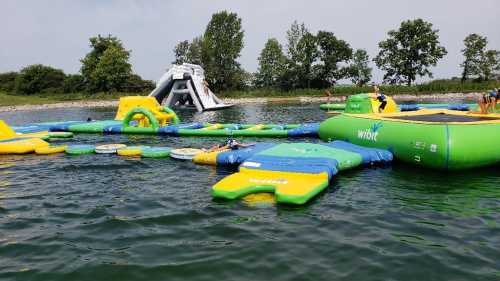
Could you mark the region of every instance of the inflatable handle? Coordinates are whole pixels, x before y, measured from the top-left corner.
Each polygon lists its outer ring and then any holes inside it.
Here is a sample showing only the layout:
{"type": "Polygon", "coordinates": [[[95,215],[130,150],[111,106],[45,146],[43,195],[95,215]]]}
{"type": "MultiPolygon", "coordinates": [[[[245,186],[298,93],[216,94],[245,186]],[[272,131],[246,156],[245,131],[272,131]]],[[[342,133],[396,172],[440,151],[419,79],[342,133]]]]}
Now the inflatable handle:
{"type": "Polygon", "coordinates": [[[125,128],[130,127],[129,123],[135,115],[140,114],[144,115],[149,121],[153,129],[157,130],[160,126],[158,121],[154,116],[152,112],[146,109],[138,107],[136,107],[127,113],[124,117],[122,125],[124,129],[125,128]]]}
{"type": "Polygon", "coordinates": [[[163,111],[166,113],[173,114],[173,117],[171,123],[172,125],[176,125],[180,123],[180,119],[174,111],[170,108],[165,106],[164,108],[163,106],[163,111]]]}

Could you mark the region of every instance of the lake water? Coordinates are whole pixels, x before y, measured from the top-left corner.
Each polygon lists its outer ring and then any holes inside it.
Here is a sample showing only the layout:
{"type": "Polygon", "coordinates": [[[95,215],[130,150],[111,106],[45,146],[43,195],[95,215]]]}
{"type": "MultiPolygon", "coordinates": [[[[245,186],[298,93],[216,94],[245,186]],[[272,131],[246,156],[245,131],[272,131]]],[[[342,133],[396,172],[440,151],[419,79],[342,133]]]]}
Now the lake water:
{"type": "MultiPolygon", "coordinates": [[[[235,170],[221,169],[168,159],[136,159],[105,155],[64,156],[27,156],[0,156],[0,280],[236,280],[500,280],[500,176],[495,168],[448,173],[420,169],[397,162],[385,168],[361,168],[339,173],[328,188],[306,205],[300,207],[277,205],[267,202],[256,203],[243,200],[227,201],[213,200],[209,192],[211,185],[235,170]]],[[[292,123],[320,121],[327,117],[315,104],[282,103],[246,105],[222,111],[198,114],[188,111],[180,111],[182,121],[207,121],[253,123],[292,123]]],[[[29,112],[0,113],[0,118],[14,125],[45,121],[99,119],[113,119],[115,108],[99,109],[65,109],[29,112]]],[[[121,143],[181,147],[207,147],[222,140],[214,138],[184,138],[149,136],[88,135],[82,134],[69,141],[75,143],[121,143]]],[[[284,139],[267,141],[296,141],[284,139]]]]}

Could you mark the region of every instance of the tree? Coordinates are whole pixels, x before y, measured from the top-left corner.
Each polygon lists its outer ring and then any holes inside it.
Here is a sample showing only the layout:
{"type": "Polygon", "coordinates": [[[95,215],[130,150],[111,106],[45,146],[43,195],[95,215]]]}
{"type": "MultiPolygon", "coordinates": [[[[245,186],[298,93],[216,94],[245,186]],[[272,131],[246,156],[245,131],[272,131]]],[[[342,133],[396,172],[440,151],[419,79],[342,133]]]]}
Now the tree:
{"type": "Polygon", "coordinates": [[[133,74],[128,77],[126,82],[125,82],[123,87],[123,91],[128,92],[141,93],[148,92],[152,91],[155,87],[155,83],[153,81],[147,80],[143,80],[140,76],[136,74],[133,74]]]}
{"type": "Polygon", "coordinates": [[[49,66],[45,66],[40,64],[36,64],[25,67],[21,70],[16,78],[15,85],[14,93],[24,95],[31,95],[41,93],[58,93],[62,92],[62,87],[65,79],[65,75],[63,71],[49,66]]]}
{"type": "Polygon", "coordinates": [[[129,58],[129,52],[122,48],[115,46],[111,46],[106,49],[100,58],[99,62],[90,77],[93,85],[97,91],[119,91],[123,90],[123,86],[124,84],[132,73],[131,68],[131,64],[128,62],[129,58]]]}
{"type": "Polygon", "coordinates": [[[256,86],[265,87],[276,87],[281,76],[286,62],[286,58],[284,54],[281,46],[277,39],[272,38],[267,41],[263,50],[262,50],[258,59],[259,63],[259,67],[258,71],[256,75],[256,86]]]}
{"type": "Polygon", "coordinates": [[[351,66],[350,64],[350,74],[352,83],[353,83],[359,86],[363,86],[367,84],[371,80],[372,74],[372,68],[369,67],[369,57],[366,51],[367,50],[359,49],[354,52],[351,66]]]}
{"type": "Polygon", "coordinates": [[[481,60],[479,68],[480,70],[480,78],[486,81],[489,80],[495,76],[500,70],[500,51],[494,50],[489,50],[485,52],[481,60]]]}
{"type": "Polygon", "coordinates": [[[294,21],[291,26],[289,30],[286,32],[287,44],[287,53],[289,58],[293,61],[299,61],[298,57],[300,56],[300,51],[298,48],[299,42],[307,32],[308,34],[309,32],[304,23],[303,23],[299,25],[297,21],[294,21]]]}
{"type": "Polygon", "coordinates": [[[174,64],[181,64],[187,62],[188,62],[188,55],[189,47],[190,45],[188,40],[185,40],[180,42],[175,46],[174,50],[175,58],[174,64]]]}
{"type": "Polygon", "coordinates": [[[202,37],[195,37],[190,44],[188,40],[182,41],[178,43],[174,49],[175,61],[172,63],[177,64],[188,63],[202,65],[202,53],[203,41],[202,37]]]}
{"type": "Polygon", "coordinates": [[[3,73],[0,73],[0,91],[11,92],[14,90],[15,86],[15,82],[18,75],[18,73],[16,72],[7,72],[3,73]]]}
{"type": "Polygon", "coordinates": [[[285,70],[280,80],[280,84],[281,88],[287,90],[295,88],[302,88],[311,87],[311,83],[315,78],[314,65],[319,55],[316,36],[309,32],[304,23],[299,24],[295,20],[286,34],[287,42],[287,60],[285,66],[285,70]]]}
{"type": "Polygon", "coordinates": [[[460,65],[463,69],[462,74],[462,81],[467,80],[471,75],[475,75],[479,76],[481,72],[481,62],[483,59],[487,42],[487,38],[476,34],[469,34],[464,40],[465,49],[460,50],[464,56],[464,62],[460,65]]]}
{"type": "Polygon", "coordinates": [[[353,51],[348,43],[334,36],[333,32],[319,31],[317,35],[317,39],[319,51],[319,58],[321,62],[318,66],[318,79],[322,82],[320,87],[328,87],[334,84],[338,80],[345,78],[349,75],[349,68],[347,63],[352,57],[353,51]]]}
{"type": "Polygon", "coordinates": [[[417,76],[427,76],[432,77],[432,72],[428,69],[432,66],[436,66],[437,62],[447,54],[446,49],[439,45],[439,41],[438,30],[432,29],[432,24],[424,21],[421,19],[402,21],[399,30],[392,30],[388,32],[389,38],[379,43],[380,52],[374,59],[378,67],[385,71],[384,80],[394,83],[405,83],[410,86],[417,76]]]}
{"type": "Polygon", "coordinates": [[[306,32],[298,42],[297,47],[296,61],[295,62],[298,66],[298,73],[301,78],[302,83],[298,84],[303,88],[311,88],[311,81],[315,78],[312,69],[312,67],[319,55],[316,43],[317,41],[315,36],[309,32],[306,32]]]}
{"type": "Polygon", "coordinates": [[[203,67],[202,58],[203,39],[200,35],[199,37],[195,37],[189,45],[189,48],[187,54],[187,60],[188,62],[193,64],[202,65],[203,67]]]}
{"type": "Polygon", "coordinates": [[[211,19],[207,26],[203,36],[202,53],[202,58],[203,66],[205,70],[207,79],[214,89],[219,90],[233,89],[242,86],[238,78],[241,71],[240,64],[235,60],[238,58],[243,47],[243,39],[244,33],[241,26],[241,20],[236,13],[228,13],[226,10],[218,13],[213,14],[211,19]]]}
{"type": "MultiPolygon", "coordinates": [[[[280,87],[285,90],[289,90],[295,88],[303,88],[307,86],[303,78],[305,74],[303,65],[305,56],[302,54],[304,47],[308,47],[311,45],[309,41],[314,38],[310,37],[304,40],[305,34],[310,33],[303,22],[299,25],[297,21],[294,21],[289,29],[286,33],[287,43],[287,57],[284,71],[280,79],[280,87]]],[[[310,49],[309,52],[311,54],[310,49]]]]}
{"type": "Polygon", "coordinates": [[[100,35],[89,39],[92,50],[81,60],[82,66],[80,71],[86,82],[88,91],[92,92],[105,91],[117,91],[121,90],[121,86],[132,73],[130,62],[129,64],[130,51],[126,50],[119,39],[110,35],[103,37],[100,35]]]}
{"type": "Polygon", "coordinates": [[[64,80],[63,87],[63,92],[66,93],[74,93],[81,92],[85,91],[86,87],[85,80],[83,76],[79,74],[68,74],[64,80]]]}

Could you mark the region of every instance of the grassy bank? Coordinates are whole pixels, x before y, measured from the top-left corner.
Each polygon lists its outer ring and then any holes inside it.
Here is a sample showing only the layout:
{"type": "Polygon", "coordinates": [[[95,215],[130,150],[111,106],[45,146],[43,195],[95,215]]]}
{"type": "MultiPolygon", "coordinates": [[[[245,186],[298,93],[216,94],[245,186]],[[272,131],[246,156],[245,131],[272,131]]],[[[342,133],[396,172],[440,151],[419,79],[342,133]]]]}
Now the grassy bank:
{"type": "Polygon", "coordinates": [[[51,104],[56,103],[76,101],[99,101],[118,100],[121,96],[138,95],[145,95],[148,93],[99,93],[90,95],[82,93],[60,94],[44,94],[43,96],[33,95],[28,96],[24,95],[12,95],[4,92],[0,92],[0,106],[30,105],[51,104]]]}
{"type": "MultiPolygon", "coordinates": [[[[392,85],[384,85],[380,86],[381,91],[387,94],[392,95],[405,94],[422,95],[444,93],[460,93],[481,92],[490,90],[496,87],[500,87],[500,81],[472,82],[461,83],[460,81],[440,80],[436,80],[431,82],[412,86],[392,85]]],[[[251,98],[264,97],[324,97],[324,89],[304,89],[289,91],[287,92],[274,89],[258,89],[260,90],[238,91],[230,91],[218,93],[218,96],[225,98],[236,98],[247,97],[251,98]]],[[[352,85],[337,86],[331,91],[333,95],[343,96],[348,95],[371,92],[373,87],[359,87],[352,85]]]]}
{"type": "MultiPolygon", "coordinates": [[[[417,95],[423,95],[445,93],[458,93],[481,92],[487,91],[495,87],[500,87],[500,81],[491,81],[478,83],[474,82],[460,83],[460,81],[448,80],[436,80],[431,82],[412,86],[390,85],[380,87],[383,92],[390,95],[406,94],[417,95]]],[[[90,94],[82,93],[60,94],[48,94],[27,96],[19,95],[12,95],[4,92],[0,92],[0,106],[29,105],[50,104],[55,103],[75,101],[101,101],[118,100],[120,96],[135,95],[145,95],[148,93],[104,93],[90,94]]],[[[290,91],[284,91],[273,89],[255,89],[244,91],[229,91],[216,93],[220,98],[253,98],[272,97],[281,98],[285,97],[289,98],[298,97],[324,97],[324,90],[320,89],[302,89],[290,91]]],[[[338,86],[330,90],[334,95],[343,96],[361,93],[371,92],[373,87],[342,86],[338,86]]]]}

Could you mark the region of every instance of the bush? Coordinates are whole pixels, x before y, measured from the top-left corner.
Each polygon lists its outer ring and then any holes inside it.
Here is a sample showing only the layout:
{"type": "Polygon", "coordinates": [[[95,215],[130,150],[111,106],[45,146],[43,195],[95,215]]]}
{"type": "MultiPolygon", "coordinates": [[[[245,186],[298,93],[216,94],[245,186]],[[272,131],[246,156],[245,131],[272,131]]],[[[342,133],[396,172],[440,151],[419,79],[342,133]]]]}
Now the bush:
{"type": "Polygon", "coordinates": [[[140,93],[147,92],[151,91],[156,87],[154,82],[149,80],[143,80],[139,75],[135,74],[131,74],[127,79],[124,84],[121,88],[122,88],[124,92],[133,92],[140,93]]]}
{"type": "Polygon", "coordinates": [[[66,76],[62,70],[53,68],[49,66],[46,66],[39,64],[28,66],[22,69],[16,78],[15,83],[14,93],[22,95],[32,95],[38,93],[63,93],[63,86],[66,76]]]}
{"type": "MultiPolygon", "coordinates": [[[[449,80],[436,80],[422,84],[409,86],[403,85],[381,85],[380,90],[386,94],[392,95],[395,94],[414,94],[412,95],[439,93],[452,93],[483,92],[500,86],[500,81],[470,82],[461,83],[460,80],[454,79],[449,80]]],[[[226,91],[217,94],[221,97],[235,98],[242,97],[296,97],[305,96],[324,97],[324,89],[296,89],[288,91],[272,88],[255,88],[248,91],[226,91]]],[[[339,85],[330,90],[333,95],[340,96],[346,96],[355,94],[372,92],[373,87],[369,86],[359,87],[355,85],[339,85]]]]}
{"type": "Polygon", "coordinates": [[[5,73],[0,73],[0,91],[8,92],[12,92],[14,90],[15,86],[15,81],[18,75],[18,73],[16,72],[7,72],[5,73]]]}
{"type": "Polygon", "coordinates": [[[81,92],[85,91],[86,87],[86,84],[83,76],[78,74],[68,74],[64,80],[63,87],[63,92],[66,93],[74,93],[81,92]]]}

